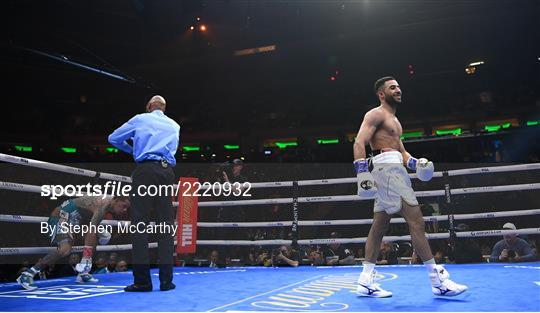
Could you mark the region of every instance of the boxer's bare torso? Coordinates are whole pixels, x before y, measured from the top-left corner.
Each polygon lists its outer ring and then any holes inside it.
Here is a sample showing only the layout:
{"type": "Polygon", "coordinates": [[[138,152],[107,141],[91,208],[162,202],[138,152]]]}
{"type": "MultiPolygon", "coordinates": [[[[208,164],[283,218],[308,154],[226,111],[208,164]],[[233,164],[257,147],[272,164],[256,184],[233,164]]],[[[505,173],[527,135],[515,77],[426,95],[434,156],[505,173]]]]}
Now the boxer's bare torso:
{"type": "MultiPolygon", "coordinates": [[[[374,118],[369,119],[367,127],[375,127],[375,131],[369,141],[370,146],[372,150],[389,149],[399,150],[401,141],[400,137],[402,133],[402,127],[398,119],[395,115],[382,105],[367,112],[374,118]]],[[[363,123],[366,123],[365,119],[363,123]]]]}
{"type": "Polygon", "coordinates": [[[400,138],[403,132],[402,127],[398,119],[395,115],[395,109],[385,103],[367,112],[363,120],[357,136],[358,145],[355,145],[354,154],[354,158],[357,159],[366,158],[365,148],[361,143],[369,143],[372,150],[395,150],[400,151],[403,155],[403,160],[406,161],[410,155],[406,151],[400,138]]]}

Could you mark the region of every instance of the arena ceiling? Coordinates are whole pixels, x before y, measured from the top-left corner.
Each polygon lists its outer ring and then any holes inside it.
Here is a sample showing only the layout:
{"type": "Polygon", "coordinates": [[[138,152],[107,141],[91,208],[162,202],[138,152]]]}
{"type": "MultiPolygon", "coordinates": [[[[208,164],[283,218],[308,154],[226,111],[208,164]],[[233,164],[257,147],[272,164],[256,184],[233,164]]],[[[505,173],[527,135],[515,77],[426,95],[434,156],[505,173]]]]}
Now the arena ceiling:
{"type": "Polygon", "coordinates": [[[539,2],[531,0],[505,1],[390,1],[225,0],[205,1],[139,0],[31,1],[23,0],[3,2],[2,64],[10,78],[5,86],[9,102],[22,104],[9,108],[13,115],[4,115],[11,123],[14,115],[32,110],[56,120],[55,113],[59,111],[113,118],[138,112],[149,95],[160,92],[169,100],[170,114],[183,121],[194,122],[206,119],[244,119],[303,114],[312,110],[313,119],[322,122],[332,118],[327,109],[339,117],[356,120],[375,100],[371,91],[373,81],[380,76],[391,74],[399,78],[410,103],[409,112],[432,108],[434,100],[443,102],[457,92],[466,92],[484,84],[496,86],[531,82],[538,87],[538,59],[540,48],[539,2]],[[485,59],[489,74],[471,85],[466,80],[464,69],[467,63],[485,59]],[[275,45],[275,51],[235,57],[236,50],[275,45]],[[99,73],[72,63],[104,71],[99,73]],[[203,23],[207,28],[204,33],[198,29],[203,23]],[[409,65],[413,65],[414,75],[409,74],[409,65]],[[351,118],[350,111],[360,112],[351,118]]]}

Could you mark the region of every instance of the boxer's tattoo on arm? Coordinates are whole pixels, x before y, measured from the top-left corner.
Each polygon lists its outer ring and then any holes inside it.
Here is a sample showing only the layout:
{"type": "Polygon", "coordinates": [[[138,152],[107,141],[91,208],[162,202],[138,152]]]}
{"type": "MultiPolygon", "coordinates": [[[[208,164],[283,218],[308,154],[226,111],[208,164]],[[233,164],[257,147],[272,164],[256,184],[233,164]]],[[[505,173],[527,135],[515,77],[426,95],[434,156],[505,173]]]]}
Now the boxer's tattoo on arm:
{"type": "Polygon", "coordinates": [[[74,200],[75,204],[79,207],[93,212],[93,214],[90,223],[96,226],[100,224],[105,214],[107,208],[110,202],[97,197],[86,196],[88,197],[81,197],[74,200]]]}
{"type": "Polygon", "coordinates": [[[96,209],[90,221],[90,224],[95,225],[99,225],[103,219],[107,206],[108,205],[102,205],[96,209]]]}
{"type": "Polygon", "coordinates": [[[98,197],[88,196],[82,196],[84,197],[80,197],[73,200],[76,205],[81,208],[88,209],[86,210],[91,210],[94,208],[101,206],[100,202],[101,202],[99,198],[98,197]]]}

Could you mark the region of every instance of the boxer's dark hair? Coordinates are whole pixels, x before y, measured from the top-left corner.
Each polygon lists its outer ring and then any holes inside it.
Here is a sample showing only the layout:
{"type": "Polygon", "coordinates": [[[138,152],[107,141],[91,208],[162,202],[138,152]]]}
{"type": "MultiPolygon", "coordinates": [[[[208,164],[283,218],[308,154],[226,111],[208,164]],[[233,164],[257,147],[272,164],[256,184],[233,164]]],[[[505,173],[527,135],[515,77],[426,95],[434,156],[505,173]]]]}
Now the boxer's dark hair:
{"type": "Polygon", "coordinates": [[[376,95],[378,94],[379,90],[383,85],[384,87],[385,82],[391,80],[396,80],[394,77],[390,76],[386,76],[377,80],[374,85],[374,91],[376,95]]]}

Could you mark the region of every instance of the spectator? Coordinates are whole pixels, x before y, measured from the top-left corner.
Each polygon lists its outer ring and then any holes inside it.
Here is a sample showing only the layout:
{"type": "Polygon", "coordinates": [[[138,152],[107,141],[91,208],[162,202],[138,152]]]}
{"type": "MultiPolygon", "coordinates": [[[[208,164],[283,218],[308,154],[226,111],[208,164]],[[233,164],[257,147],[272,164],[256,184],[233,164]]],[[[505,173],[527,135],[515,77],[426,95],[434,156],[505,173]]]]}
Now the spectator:
{"type": "Polygon", "coordinates": [[[116,270],[117,264],[117,260],[118,256],[116,252],[115,254],[114,252],[110,254],[107,264],[107,268],[109,272],[115,272],[116,270]]]}
{"type": "Polygon", "coordinates": [[[257,248],[252,246],[252,247],[249,248],[248,257],[249,266],[250,265],[257,265],[257,263],[258,253],[257,248]]]}
{"type": "Polygon", "coordinates": [[[127,263],[124,259],[121,260],[117,262],[115,271],[118,272],[126,272],[128,269],[127,263]]]}
{"type": "Polygon", "coordinates": [[[310,251],[308,257],[310,265],[314,266],[323,265],[325,264],[325,260],[324,260],[322,252],[317,248],[319,247],[312,247],[310,251]]]}
{"type": "Polygon", "coordinates": [[[356,256],[359,258],[363,258],[365,253],[364,254],[364,249],[361,247],[359,247],[356,251],[356,256]]]}
{"type": "MultiPolygon", "coordinates": [[[[324,249],[323,254],[325,258],[327,265],[351,265],[355,263],[353,252],[349,249],[343,246],[339,242],[330,244],[324,249]]],[[[333,232],[330,234],[330,238],[339,238],[339,234],[337,232],[333,232]]]]}
{"type": "Polygon", "coordinates": [[[510,230],[514,232],[503,235],[504,240],[501,240],[494,245],[490,259],[490,262],[521,262],[532,261],[536,258],[533,250],[529,244],[524,240],[517,237],[516,226],[512,223],[507,223],[503,225],[503,230],[510,230]]]}
{"type": "Polygon", "coordinates": [[[398,264],[397,253],[395,246],[392,243],[383,241],[381,244],[380,249],[379,257],[376,264],[381,265],[398,264]]]}
{"type": "Polygon", "coordinates": [[[292,249],[286,245],[282,245],[277,249],[273,250],[272,255],[271,261],[273,266],[287,266],[298,267],[300,258],[298,251],[292,249]]]}
{"type": "Polygon", "coordinates": [[[249,181],[246,177],[242,175],[243,165],[243,161],[240,159],[234,159],[232,162],[232,171],[229,173],[226,171],[223,172],[225,182],[230,182],[232,183],[237,182],[241,183],[249,181]]]}
{"type": "Polygon", "coordinates": [[[109,273],[109,271],[107,267],[107,262],[105,256],[101,255],[103,256],[99,256],[95,263],[95,269],[93,270],[93,274],[100,274],[109,273]]]}
{"type": "Polygon", "coordinates": [[[219,252],[216,250],[212,250],[209,257],[210,262],[209,267],[213,267],[214,268],[218,267],[219,259],[219,252]]]}
{"type": "Polygon", "coordinates": [[[256,265],[262,265],[267,267],[272,265],[272,260],[267,250],[263,249],[264,250],[261,250],[259,255],[258,256],[256,261],[256,265]]]}

